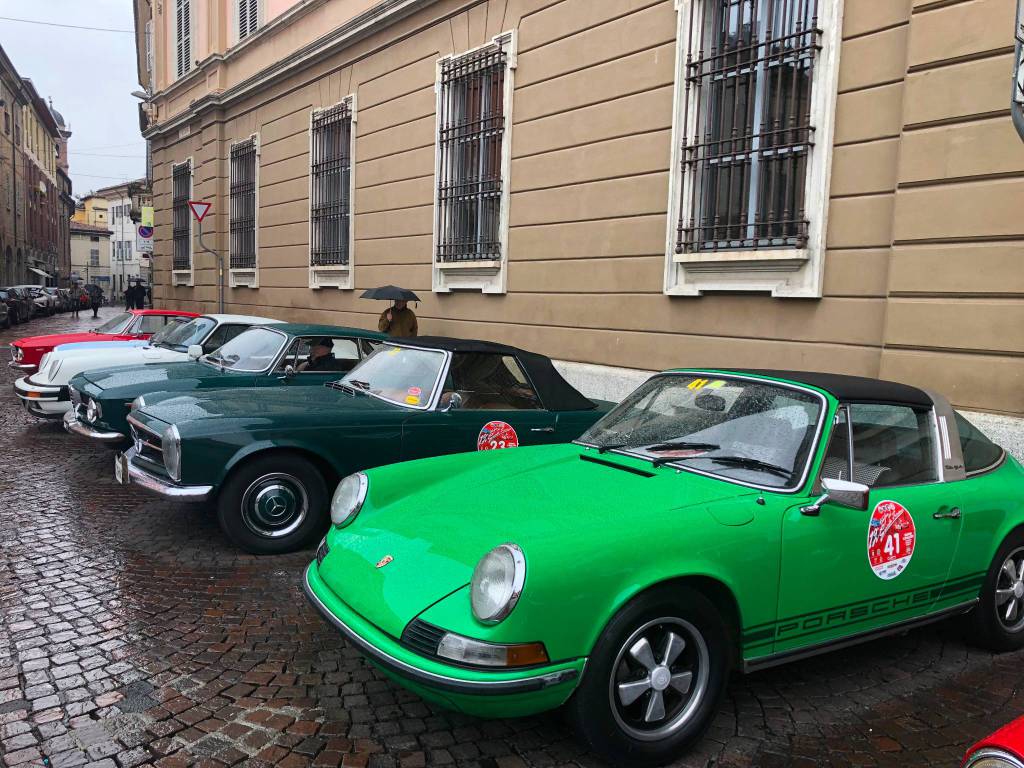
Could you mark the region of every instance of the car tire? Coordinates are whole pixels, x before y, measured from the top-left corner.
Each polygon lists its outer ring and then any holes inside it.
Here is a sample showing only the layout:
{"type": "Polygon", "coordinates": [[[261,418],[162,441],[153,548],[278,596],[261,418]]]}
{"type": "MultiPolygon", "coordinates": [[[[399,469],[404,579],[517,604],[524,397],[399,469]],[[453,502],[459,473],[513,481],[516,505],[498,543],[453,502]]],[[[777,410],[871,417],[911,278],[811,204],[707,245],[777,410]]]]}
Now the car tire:
{"type": "Polygon", "coordinates": [[[617,766],[659,766],[677,757],[703,735],[715,715],[726,686],[733,658],[733,640],[715,606],[703,594],[686,587],[665,587],[642,594],[629,603],[607,625],[592,651],[582,681],[565,708],[570,722],[584,744],[617,766]],[[660,696],[660,717],[657,700],[660,696]]]}
{"type": "Polygon", "coordinates": [[[272,453],[245,461],[227,480],[220,491],[217,504],[218,521],[225,534],[238,546],[248,552],[259,555],[282,554],[299,549],[323,535],[329,523],[329,497],[326,483],[321,473],[311,462],[296,454],[272,453]]]}
{"type": "Polygon", "coordinates": [[[1005,652],[1024,648],[1024,529],[1013,532],[1005,539],[994,557],[982,586],[978,604],[967,616],[968,636],[971,642],[994,652],[1005,652]]]}

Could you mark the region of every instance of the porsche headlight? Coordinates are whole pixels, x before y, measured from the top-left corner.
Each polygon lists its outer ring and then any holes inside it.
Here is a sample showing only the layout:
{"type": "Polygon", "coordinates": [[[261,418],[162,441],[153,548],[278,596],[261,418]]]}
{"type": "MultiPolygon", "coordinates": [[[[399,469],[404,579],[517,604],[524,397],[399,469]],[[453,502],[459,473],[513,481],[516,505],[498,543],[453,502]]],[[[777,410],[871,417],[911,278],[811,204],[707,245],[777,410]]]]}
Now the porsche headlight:
{"type": "Polygon", "coordinates": [[[102,416],[102,408],[98,401],[90,398],[88,401],[86,411],[86,419],[91,423],[96,424],[102,416]]]}
{"type": "Polygon", "coordinates": [[[514,608],[522,591],[525,580],[526,566],[523,552],[516,544],[506,543],[495,548],[481,559],[474,570],[471,583],[471,603],[474,616],[483,623],[496,624],[508,616],[514,608]]]}
{"type": "Polygon", "coordinates": [[[362,472],[346,476],[339,484],[332,498],[330,514],[332,522],[335,526],[341,527],[351,523],[360,510],[365,499],[368,487],[368,477],[362,472]]]}
{"type": "Polygon", "coordinates": [[[172,425],[163,432],[161,439],[161,445],[163,456],[164,464],[169,476],[176,481],[181,481],[181,442],[180,435],[175,425],[172,425]]]}

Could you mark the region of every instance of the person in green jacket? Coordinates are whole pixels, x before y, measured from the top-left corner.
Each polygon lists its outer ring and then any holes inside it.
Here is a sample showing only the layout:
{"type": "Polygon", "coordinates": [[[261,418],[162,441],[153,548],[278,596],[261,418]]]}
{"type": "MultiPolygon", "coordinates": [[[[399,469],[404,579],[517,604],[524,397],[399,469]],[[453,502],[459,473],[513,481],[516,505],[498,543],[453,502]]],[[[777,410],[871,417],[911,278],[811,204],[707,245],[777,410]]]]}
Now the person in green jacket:
{"type": "Polygon", "coordinates": [[[407,301],[397,300],[393,307],[387,309],[381,314],[378,325],[379,331],[394,337],[414,337],[418,335],[418,326],[417,319],[414,313],[407,305],[407,301]]]}

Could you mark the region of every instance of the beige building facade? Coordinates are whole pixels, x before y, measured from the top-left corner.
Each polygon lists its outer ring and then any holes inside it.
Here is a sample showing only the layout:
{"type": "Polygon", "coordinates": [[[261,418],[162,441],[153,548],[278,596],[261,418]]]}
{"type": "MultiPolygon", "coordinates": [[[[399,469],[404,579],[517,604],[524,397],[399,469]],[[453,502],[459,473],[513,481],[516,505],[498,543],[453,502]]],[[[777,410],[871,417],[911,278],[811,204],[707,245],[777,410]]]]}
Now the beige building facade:
{"type": "Polygon", "coordinates": [[[896,379],[941,390],[961,408],[1024,415],[1024,146],[1009,117],[1015,2],[1008,0],[327,0],[250,2],[243,0],[136,0],[140,80],[152,97],[145,108],[152,155],[156,235],[153,276],[156,303],[208,312],[218,304],[216,259],[202,249],[182,201],[210,201],[203,239],[224,258],[226,310],[373,328],[382,305],[358,298],[363,289],[392,282],[417,291],[421,333],[482,337],[537,350],[615,383],[635,370],[698,366],[814,369],[896,379]]]}

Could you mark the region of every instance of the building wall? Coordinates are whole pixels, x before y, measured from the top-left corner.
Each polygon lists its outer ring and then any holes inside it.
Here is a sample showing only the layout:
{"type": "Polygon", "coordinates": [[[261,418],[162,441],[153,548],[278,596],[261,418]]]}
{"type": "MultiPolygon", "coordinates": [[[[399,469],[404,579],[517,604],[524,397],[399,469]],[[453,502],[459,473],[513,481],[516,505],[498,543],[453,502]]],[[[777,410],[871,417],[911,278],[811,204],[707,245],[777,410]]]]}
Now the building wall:
{"type": "MultiPolygon", "coordinates": [[[[487,338],[535,349],[565,361],[631,369],[716,365],[829,370],[871,376],[884,375],[945,390],[959,406],[1024,414],[1022,254],[1024,189],[1012,176],[1023,155],[1007,118],[1009,59],[1000,51],[1012,28],[1012,0],[845,0],[823,292],[817,300],[778,299],[754,294],[667,297],[663,293],[677,15],[672,0],[442,0],[250,96],[204,112],[186,126],[153,135],[156,223],[155,296],[170,305],[210,311],[217,304],[214,261],[195,244],[195,288],[169,286],[171,164],[194,158],[194,197],[215,203],[203,227],[214,249],[227,251],[227,158],[230,142],[257,132],[260,138],[260,289],[226,289],[228,309],[372,327],[383,305],[357,298],[364,288],[392,282],[417,291],[421,332],[487,338]],[[513,115],[508,294],[431,293],[431,235],[433,224],[436,60],[478,45],[513,27],[519,32],[513,115]],[[357,94],[354,291],[308,289],[309,112],[357,94]],[[977,253],[991,274],[983,279],[971,266],[977,253]]],[[[331,27],[306,28],[319,13],[340,13],[351,6],[339,1],[318,6],[288,29],[296,40],[331,27]]],[[[181,86],[155,102],[161,120],[182,111],[197,92],[181,86]]],[[[254,40],[250,52],[277,61],[274,46],[261,50],[254,40]]],[[[231,72],[252,74],[240,56],[231,72]]]]}
{"type": "Polygon", "coordinates": [[[80,280],[86,284],[97,283],[109,294],[111,268],[109,256],[109,233],[76,232],[72,230],[70,237],[70,247],[71,271],[78,274],[80,280]],[[94,249],[99,251],[99,266],[93,266],[91,262],[91,253],[94,249]]]}

